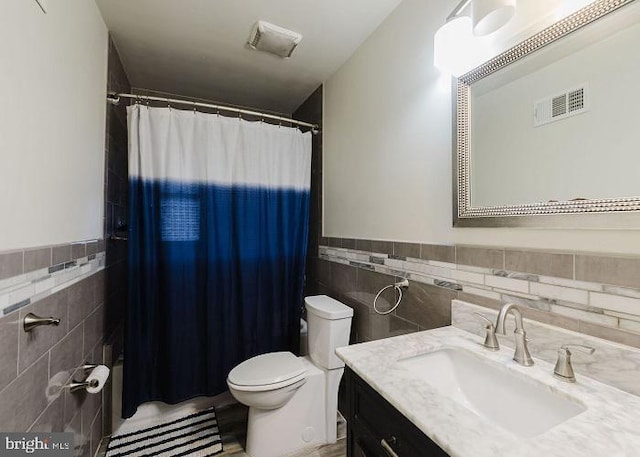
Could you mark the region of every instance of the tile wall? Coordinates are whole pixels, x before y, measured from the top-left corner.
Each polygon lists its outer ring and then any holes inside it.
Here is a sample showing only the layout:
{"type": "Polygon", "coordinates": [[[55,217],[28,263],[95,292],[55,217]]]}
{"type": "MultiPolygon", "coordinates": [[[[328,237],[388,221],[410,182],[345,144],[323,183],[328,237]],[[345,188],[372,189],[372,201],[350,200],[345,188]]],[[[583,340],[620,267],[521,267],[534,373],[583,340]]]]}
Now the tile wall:
{"type": "MultiPolygon", "coordinates": [[[[457,298],[495,309],[505,302],[517,303],[524,308],[526,317],[561,327],[640,348],[640,257],[604,256],[566,252],[522,250],[472,246],[449,246],[366,240],[321,238],[318,259],[312,259],[312,266],[308,272],[308,280],[316,291],[329,294],[343,300],[355,309],[354,340],[361,341],[380,338],[400,333],[450,324],[450,300],[457,298]],[[373,297],[382,286],[390,284],[401,277],[409,278],[411,285],[397,310],[386,317],[376,315],[372,309],[373,297]]],[[[381,302],[387,306],[396,297],[384,294],[381,302]]]]}
{"type": "Polygon", "coordinates": [[[76,434],[76,455],[92,455],[102,436],[102,395],[88,395],[85,391],[72,394],[59,388],[75,377],[79,379],[83,375],[77,368],[86,363],[101,363],[105,307],[104,243],[99,240],[9,252],[0,254],[0,301],[2,305],[0,323],[0,430],[5,431],[68,431],[76,434]],[[58,326],[39,327],[27,334],[23,329],[22,322],[27,312],[40,316],[61,318],[58,326]]]}
{"type": "MultiPolygon", "coordinates": [[[[108,312],[105,318],[105,326],[108,334],[114,336],[109,342],[114,345],[112,357],[114,362],[122,352],[124,314],[128,300],[127,247],[128,195],[128,138],[126,108],[127,102],[122,100],[118,106],[107,104],[107,126],[105,150],[105,217],[104,226],[106,245],[106,300],[108,312]]],[[[110,39],[109,48],[108,75],[108,92],[131,93],[131,87],[114,44],[110,39]]]]}
{"type": "MultiPolygon", "coordinates": [[[[105,146],[105,213],[104,227],[106,251],[105,272],[105,335],[109,335],[106,341],[110,350],[105,353],[105,363],[111,366],[119,358],[123,351],[124,316],[128,302],[127,237],[128,205],[128,138],[126,109],[127,103],[123,99],[118,106],[107,104],[107,124],[105,146]]],[[[110,38],[108,64],[108,92],[131,93],[131,87],[114,44],[110,38]]],[[[110,434],[112,406],[111,386],[109,383],[104,390],[103,415],[103,435],[110,434]]]]}
{"type": "MultiPolygon", "coordinates": [[[[320,231],[322,216],[322,134],[313,135],[312,149],[311,192],[308,246],[307,251],[307,272],[310,269],[312,260],[318,257],[319,251],[320,231]]],[[[294,113],[293,118],[321,126],[323,117],[323,85],[316,89],[294,113]]],[[[304,296],[312,295],[311,290],[306,290],[304,296]]]]}
{"type": "MultiPolygon", "coordinates": [[[[126,242],[100,239],[0,253],[0,431],[73,431],[76,437],[75,454],[81,456],[93,455],[105,431],[110,413],[108,389],[97,395],[90,395],[82,391],[72,394],[57,387],[74,378],[82,379],[82,372],[76,369],[86,363],[110,363],[122,351],[122,321],[127,299],[126,242]],[[44,317],[60,317],[60,325],[37,328],[28,334],[23,331],[22,320],[29,311],[44,317]],[[108,360],[103,359],[103,343],[113,348],[108,360]]],[[[115,228],[126,228],[127,186],[127,143],[126,114],[124,108],[107,105],[107,131],[105,153],[105,234],[124,235],[115,228]]],[[[109,43],[109,90],[128,91],[129,85],[114,45],[109,43]]]]}

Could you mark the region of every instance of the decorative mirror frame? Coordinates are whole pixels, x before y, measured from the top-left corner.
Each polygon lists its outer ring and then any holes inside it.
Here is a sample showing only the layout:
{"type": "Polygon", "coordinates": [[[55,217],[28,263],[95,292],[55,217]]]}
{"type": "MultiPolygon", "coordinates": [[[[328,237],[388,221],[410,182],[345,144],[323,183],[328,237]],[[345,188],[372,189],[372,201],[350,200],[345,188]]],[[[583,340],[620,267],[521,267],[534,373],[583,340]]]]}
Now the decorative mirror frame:
{"type": "Polygon", "coordinates": [[[455,80],[453,93],[455,98],[454,124],[454,227],[541,227],[640,228],[640,196],[634,197],[549,202],[515,205],[473,207],[471,203],[471,164],[470,159],[471,85],[575,31],[636,0],[597,0],[586,7],[552,25],[455,80]],[[612,225],[611,217],[616,215],[612,225]]]}

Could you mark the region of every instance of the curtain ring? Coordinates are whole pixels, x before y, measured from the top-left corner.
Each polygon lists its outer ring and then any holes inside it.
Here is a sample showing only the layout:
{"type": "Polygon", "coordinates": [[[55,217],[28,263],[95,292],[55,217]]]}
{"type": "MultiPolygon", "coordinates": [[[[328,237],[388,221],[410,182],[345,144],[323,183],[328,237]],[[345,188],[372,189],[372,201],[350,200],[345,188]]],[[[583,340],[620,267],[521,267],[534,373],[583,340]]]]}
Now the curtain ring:
{"type": "Polygon", "coordinates": [[[171,108],[170,100],[168,97],[166,100],[167,104],[167,106],[169,109],[170,111],[172,107],[171,108]]]}
{"type": "Polygon", "coordinates": [[[197,109],[196,109],[197,107],[196,102],[193,102],[193,109],[194,115],[197,114],[197,109]]]}

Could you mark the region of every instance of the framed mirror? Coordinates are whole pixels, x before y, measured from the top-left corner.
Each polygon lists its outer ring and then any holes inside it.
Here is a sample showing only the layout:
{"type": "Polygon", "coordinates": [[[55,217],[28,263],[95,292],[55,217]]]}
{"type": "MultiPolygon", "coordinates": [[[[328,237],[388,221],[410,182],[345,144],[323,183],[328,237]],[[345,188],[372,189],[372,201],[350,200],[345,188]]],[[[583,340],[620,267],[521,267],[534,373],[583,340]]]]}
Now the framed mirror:
{"type": "Polygon", "coordinates": [[[640,228],[640,46],[640,0],[599,0],[549,27],[459,78],[455,81],[456,108],[454,116],[454,226],[506,226],[539,227],[640,228]]]}

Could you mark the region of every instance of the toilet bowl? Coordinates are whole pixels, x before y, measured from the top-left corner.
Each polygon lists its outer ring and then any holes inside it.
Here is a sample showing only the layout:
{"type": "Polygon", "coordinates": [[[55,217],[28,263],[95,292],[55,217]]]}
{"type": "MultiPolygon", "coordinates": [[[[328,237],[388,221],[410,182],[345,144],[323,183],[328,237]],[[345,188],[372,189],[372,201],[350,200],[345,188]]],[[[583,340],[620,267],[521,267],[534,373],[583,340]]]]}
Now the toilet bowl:
{"type": "Polygon", "coordinates": [[[308,326],[308,356],[298,357],[289,352],[277,352],[259,355],[239,364],[229,374],[227,381],[231,394],[241,403],[249,406],[246,452],[250,457],[280,457],[306,447],[336,442],[336,424],[338,386],[344,370],[344,364],[335,354],[335,349],[347,345],[353,312],[351,308],[327,296],[315,296],[305,298],[308,326]]]}

